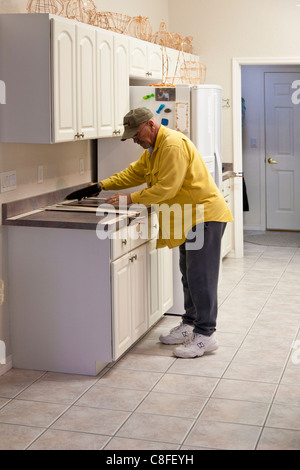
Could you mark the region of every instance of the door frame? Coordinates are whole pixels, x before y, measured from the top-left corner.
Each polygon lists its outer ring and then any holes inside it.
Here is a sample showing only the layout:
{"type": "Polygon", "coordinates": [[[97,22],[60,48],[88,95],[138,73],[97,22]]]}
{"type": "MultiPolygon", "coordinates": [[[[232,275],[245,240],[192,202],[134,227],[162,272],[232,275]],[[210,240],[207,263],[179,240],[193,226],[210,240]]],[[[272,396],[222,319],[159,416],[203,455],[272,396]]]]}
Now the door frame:
{"type": "MultiPolygon", "coordinates": [[[[242,80],[241,65],[300,65],[300,57],[232,57],[232,92],[233,126],[233,171],[238,173],[243,171],[242,133],[241,98],[242,100],[242,80]]],[[[233,198],[235,218],[235,223],[233,228],[234,232],[235,250],[235,256],[239,258],[243,256],[243,222],[242,191],[242,183],[241,178],[235,178],[234,191],[233,198]]]]}

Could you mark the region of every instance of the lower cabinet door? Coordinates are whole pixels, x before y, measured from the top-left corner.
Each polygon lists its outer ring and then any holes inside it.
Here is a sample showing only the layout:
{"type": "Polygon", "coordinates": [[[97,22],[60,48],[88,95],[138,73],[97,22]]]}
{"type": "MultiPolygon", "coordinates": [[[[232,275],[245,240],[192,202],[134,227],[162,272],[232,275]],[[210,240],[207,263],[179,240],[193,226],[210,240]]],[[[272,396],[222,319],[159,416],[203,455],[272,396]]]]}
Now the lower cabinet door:
{"type": "Polygon", "coordinates": [[[113,360],[117,359],[136,341],[147,331],[148,325],[147,292],[147,254],[146,245],[144,245],[128,253],[115,261],[111,262],[112,270],[112,306],[113,310],[112,315],[113,347],[113,360]]]}
{"type": "Polygon", "coordinates": [[[131,283],[132,315],[132,343],[138,340],[145,331],[146,333],[148,326],[147,285],[147,252],[146,245],[144,245],[131,252],[130,261],[131,259],[130,274],[131,283]]]}
{"type": "Polygon", "coordinates": [[[115,360],[123,354],[132,344],[132,336],[131,332],[132,328],[131,317],[131,294],[130,271],[131,263],[129,259],[130,255],[128,254],[111,263],[112,269],[112,329],[113,351],[113,360],[115,360]]]}
{"type": "Polygon", "coordinates": [[[147,243],[148,251],[148,300],[149,322],[149,327],[156,323],[162,315],[161,301],[161,297],[160,290],[161,292],[160,273],[159,250],[156,249],[156,239],[152,239],[147,243]]]}

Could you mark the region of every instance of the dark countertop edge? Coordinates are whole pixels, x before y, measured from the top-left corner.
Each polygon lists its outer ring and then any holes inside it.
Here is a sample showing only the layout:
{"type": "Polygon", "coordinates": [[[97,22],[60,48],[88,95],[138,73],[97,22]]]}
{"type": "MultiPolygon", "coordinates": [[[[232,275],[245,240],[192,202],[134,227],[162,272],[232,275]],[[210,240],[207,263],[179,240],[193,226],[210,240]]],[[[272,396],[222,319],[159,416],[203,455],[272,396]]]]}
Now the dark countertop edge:
{"type": "Polygon", "coordinates": [[[2,225],[9,226],[27,227],[44,228],[57,228],[68,229],[95,230],[97,225],[96,223],[78,222],[79,223],[73,222],[63,222],[59,221],[57,222],[53,221],[37,220],[26,220],[19,219],[15,220],[6,220],[2,225]]]}
{"type": "MultiPolygon", "coordinates": [[[[91,183],[87,183],[43,194],[5,203],[2,204],[2,225],[8,225],[7,219],[36,210],[61,202],[68,194],[74,191],[83,188],[91,183]]],[[[13,225],[11,222],[9,225],[13,225]]]]}
{"type": "Polygon", "coordinates": [[[228,179],[233,176],[233,163],[230,163],[222,162],[222,180],[224,181],[228,179]]]}

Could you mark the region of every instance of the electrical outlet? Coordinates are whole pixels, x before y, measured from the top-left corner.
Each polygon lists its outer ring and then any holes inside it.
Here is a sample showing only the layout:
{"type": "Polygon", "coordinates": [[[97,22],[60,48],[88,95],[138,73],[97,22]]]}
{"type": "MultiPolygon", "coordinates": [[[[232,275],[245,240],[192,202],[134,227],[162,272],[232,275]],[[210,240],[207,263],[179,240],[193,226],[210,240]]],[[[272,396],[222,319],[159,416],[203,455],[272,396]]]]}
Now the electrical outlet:
{"type": "Polygon", "coordinates": [[[39,184],[43,183],[43,166],[41,165],[40,164],[37,168],[37,183],[39,184]]]}
{"type": "Polygon", "coordinates": [[[11,171],[7,172],[1,173],[1,192],[12,191],[10,190],[15,190],[17,186],[16,177],[16,171],[11,171]]]}
{"type": "Polygon", "coordinates": [[[84,159],[82,158],[80,159],[79,160],[79,172],[80,174],[84,174],[84,159]]]}

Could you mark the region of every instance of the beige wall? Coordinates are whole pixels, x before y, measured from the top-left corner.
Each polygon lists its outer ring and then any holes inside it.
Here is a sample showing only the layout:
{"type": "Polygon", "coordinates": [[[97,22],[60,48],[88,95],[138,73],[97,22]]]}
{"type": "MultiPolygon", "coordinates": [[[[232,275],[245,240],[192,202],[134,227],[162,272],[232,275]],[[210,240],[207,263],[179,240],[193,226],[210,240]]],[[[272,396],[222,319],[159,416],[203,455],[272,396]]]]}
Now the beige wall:
{"type": "MultiPolygon", "coordinates": [[[[171,0],[169,14],[169,23],[171,31],[180,30],[185,35],[193,35],[195,52],[207,66],[207,83],[216,83],[223,87],[223,97],[232,100],[232,57],[300,57],[300,7],[296,7],[298,0],[171,0]]],[[[232,108],[223,108],[223,161],[232,162],[232,108]]]]}

